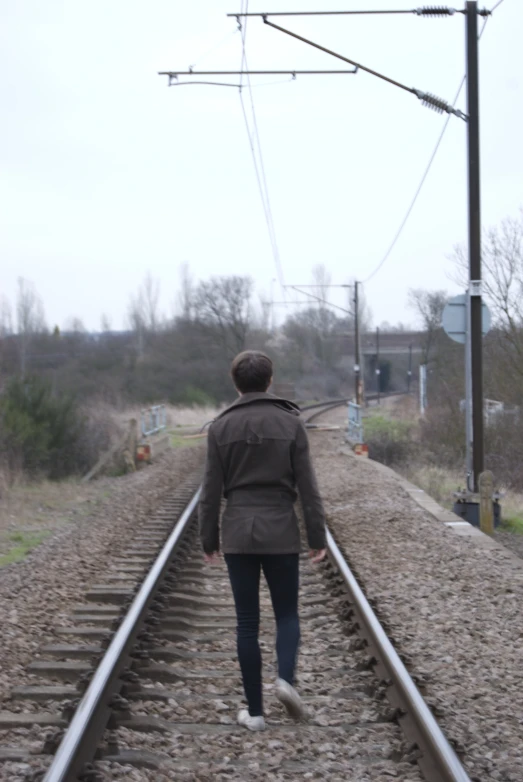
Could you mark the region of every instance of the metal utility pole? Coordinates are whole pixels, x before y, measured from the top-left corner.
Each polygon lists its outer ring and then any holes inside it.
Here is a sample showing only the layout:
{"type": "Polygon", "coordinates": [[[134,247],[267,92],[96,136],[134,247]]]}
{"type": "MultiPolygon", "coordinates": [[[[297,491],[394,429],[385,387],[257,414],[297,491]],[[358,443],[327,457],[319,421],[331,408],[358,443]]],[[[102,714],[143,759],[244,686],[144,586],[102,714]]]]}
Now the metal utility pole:
{"type": "Polygon", "coordinates": [[[354,304],[354,328],[355,350],[355,363],[354,367],[355,387],[355,398],[356,404],[361,405],[361,377],[360,352],[359,305],[358,281],[354,281],[354,296],[353,300],[354,304]]]}
{"type": "Polygon", "coordinates": [[[377,400],[379,406],[380,404],[381,380],[380,359],[380,335],[379,326],[376,329],[376,367],[377,393],[377,400]]]}
{"type": "Polygon", "coordinates": [[[479,111],[478,24],[478,11],[477,2],[469,0],[466,4],[467,79],[468,127],[468,178],[469,200],[469,280],[472,401],[473,448],[473,478],[474,490],[478,492],[478,479],[484,468],[484,445],[482,343],[482,315],[480,185],[479,111]]]}
{"type": "MultiPolygon", "coordinates": [[[[412,94],[426,106],[440,113],[445,112],[458,117],[468,123],[469,247],[469,259],[470,337],[471,369],[473,480],[474,491],[478,491],[478,479],[484,468],[483,422],[482,333],[481,246],[480,196],[478,34],[478,16],[488,17],[493,11],[488,9],[478,10],[477,0],[467,0],[463,13],[466,18],[467,70],[467,93],[468,115],[441,98],[398,81],[270,21],[269,17],[342,14],[347,15],[392,13],[415,14],[421,17],[454,16],[456,9],[435,6],[386,12],[373,10],[331,12],[327,11],[240,13],[228,14],[239,20],[246,15],[260,17],[267,26],[304,43],[352,66],[351,73],[364,72],[412,94]]],[[[360,351],[357,337],[355,349],[356,402],[361,400],[361,388],[360,351]]],[[[180,76],[179,72],[167,72],[170,84],[180,76]]],[[[186,76],[205,75],[189,70],[186,76]]],[[[356,282],[355,289],[355,301],[357,301],[358,287],[356,282]]],[[[358,314],[356,309],[356,330],[359,331],[357,322],[358,314]]],[[[243,69],[237,74],[245,75],[243,69]]]]}
{"type": "Polygon", "coordinates": [[[413,347],[412,343],[410,343],[409,348],[409,360],[407,376],[407,393],[410,393],[412,374],[412,353],[413,347]]]}
{"type": "Polygon", "coordinates": [[[422,363],[419,367],[419,386],[420,408],[420,414],[423,416],[427,407],[427,365],[422,363]]]}

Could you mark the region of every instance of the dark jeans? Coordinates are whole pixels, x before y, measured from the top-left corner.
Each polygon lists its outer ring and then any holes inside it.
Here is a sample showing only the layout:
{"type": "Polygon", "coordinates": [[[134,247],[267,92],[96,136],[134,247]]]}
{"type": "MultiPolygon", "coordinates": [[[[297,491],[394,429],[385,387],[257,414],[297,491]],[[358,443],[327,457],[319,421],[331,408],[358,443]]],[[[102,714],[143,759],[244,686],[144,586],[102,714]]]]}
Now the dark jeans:
{"type": "Polygon", "coordinates": [[[224,554],[228,569],[237,613],[237,650],[250,716],[263,715],[261,667],[262,663],[258,639],[260,616],[259,593],[260,573],[262,569],[269,588],[277,627],[276,647],[278,663],[278,676],[292,685],[293,681],[300,636],[298,612],[299,554],[264,555],[250,554],[224,554]]]}

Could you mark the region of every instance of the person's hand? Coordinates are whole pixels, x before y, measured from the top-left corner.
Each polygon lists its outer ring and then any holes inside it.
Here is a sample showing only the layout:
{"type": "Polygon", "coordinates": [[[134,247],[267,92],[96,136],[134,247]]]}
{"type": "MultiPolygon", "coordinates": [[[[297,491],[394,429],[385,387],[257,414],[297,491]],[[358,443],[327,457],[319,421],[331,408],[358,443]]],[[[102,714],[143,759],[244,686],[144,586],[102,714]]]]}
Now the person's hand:
{"type": "Polygon", "coordinates": [[[205,553],[204,554],[204,559],[205,563],[210,564],[217,564],[220,558],[220,554],[219,551],[216,551],[209,554],[205,553]]]}
{"type": "Polygon", "coordinates": [[[309,550],[309,558],[313,564],[318,563],[324,559],[327,553],[326,549],[322,549],[318,550],[309,550]]]}

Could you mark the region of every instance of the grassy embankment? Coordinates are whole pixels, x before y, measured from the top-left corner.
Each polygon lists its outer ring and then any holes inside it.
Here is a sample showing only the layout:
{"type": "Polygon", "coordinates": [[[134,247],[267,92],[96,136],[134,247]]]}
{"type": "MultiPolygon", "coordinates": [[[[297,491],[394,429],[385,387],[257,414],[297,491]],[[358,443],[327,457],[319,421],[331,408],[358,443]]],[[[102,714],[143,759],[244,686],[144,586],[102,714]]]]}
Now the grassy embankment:
{"type": "MultiPolygon", "coordinates": [[[[19,562],[64,524],[77,522],[95,511],[98,503],[111,495],[111,485],[106,482],[102,485],[95,480],[86,485],[81,484],[79,475],[62,480],[50,480],[27,476],[21,472],[15,475],[0,474],[0,568],[19,562]]],[[[167,431],[171,448],[189,448],[202,444],[204,438],[184,439],[183,434],[197,432],[205,422],[211,420],[217,413],[215,409],[181,408],[169,407],[167,411],[167,431]]],[[[137,409],[123,411],[114,409],[114,420],[118,425],[114,431],[119,435],[127,421],[134,417],[139,420],[139,413],[137,409]]],[[[122,472],[108,475],[116,480],[122,472]]]]}
{"type": "Polygon", "coordinates": [[[5,566],[22,561],[27,555],[63,525],[76,522],[88,516],[102,499],[111,493],[107,487],[82,486],[76,478],[58,481],[29,479],[21,474],[10,486],[3,485],[0,500],[0,568],[5,566]]]}
{"type": "MultiPolygon", "coordinates": [[[[365,418],[365,440],[369,445],[370,457],[388,465],[415,485],[422,489],[445,508],[452,510],[454,502],[454,492],[463,487],[465,479],[464,473],[441,465],[428,463],[420,438],[419,418],[412,403],[406,405],[401,401],[397,404],[386,407],[369,409],[365,418]]],[[[523,494],[502,488],[502,527],[513,532],[523,534],[523,494]]]]}

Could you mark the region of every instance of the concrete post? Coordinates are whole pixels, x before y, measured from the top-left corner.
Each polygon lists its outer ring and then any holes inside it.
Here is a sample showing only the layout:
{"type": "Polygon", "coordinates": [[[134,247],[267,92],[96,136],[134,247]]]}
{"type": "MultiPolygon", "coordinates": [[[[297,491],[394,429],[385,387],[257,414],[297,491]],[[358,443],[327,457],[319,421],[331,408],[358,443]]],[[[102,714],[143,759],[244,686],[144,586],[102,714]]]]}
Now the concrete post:
{"type": "Polygon", "coordinates": [[[480,528],[482,532],[489,535],[493,535],[494,530],[493,519],[493,474],[489,471],[483,471],[479,477],[480,511],[480,528]]]}

